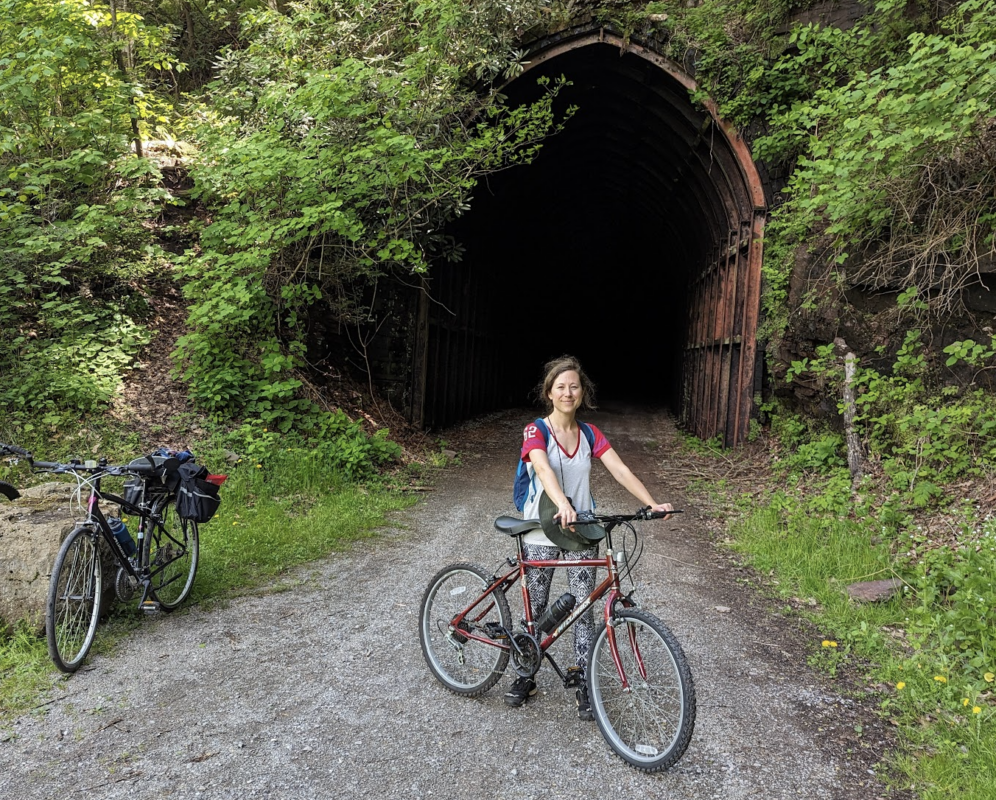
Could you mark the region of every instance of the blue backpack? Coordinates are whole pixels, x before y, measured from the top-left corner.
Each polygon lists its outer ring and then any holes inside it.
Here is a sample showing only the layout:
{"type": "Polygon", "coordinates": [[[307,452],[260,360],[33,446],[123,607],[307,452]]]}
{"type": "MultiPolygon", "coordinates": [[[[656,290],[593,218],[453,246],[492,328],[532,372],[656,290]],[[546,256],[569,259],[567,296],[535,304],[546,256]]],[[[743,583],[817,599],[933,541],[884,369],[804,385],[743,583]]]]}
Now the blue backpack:
{"type": "MultiPolygon", "coordinates": [[[[527,499],[533,497],[535,493],[535,474],[529,475],[528,466],[520,457],[516,472],[513,489],[513,501],[516,509],[522,513],[527,499]]],[[[584,435],[591,449],[594,447],[594,433],[589,425],[585,423],[578,423],[581,431],[584,435]]],[[[543,419],[536,419],[535,422],[543,438],[544,444],[548,446],[549,436],[549,431],[543,419]]]]}

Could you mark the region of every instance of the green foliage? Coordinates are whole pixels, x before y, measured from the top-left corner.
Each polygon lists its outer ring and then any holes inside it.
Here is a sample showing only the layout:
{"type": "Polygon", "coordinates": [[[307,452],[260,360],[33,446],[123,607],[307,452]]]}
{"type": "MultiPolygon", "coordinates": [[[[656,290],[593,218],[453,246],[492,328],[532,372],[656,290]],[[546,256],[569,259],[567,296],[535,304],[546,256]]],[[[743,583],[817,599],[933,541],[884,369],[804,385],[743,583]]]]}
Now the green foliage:
{"type": "Polygon", "coordinates": [[[389,432],[384,428],[369,436],[360,422],[351,420],[339,409],[333,412],[315,413],[317,424],[312,437],[306,439],[298,432],[286,433],[272,429],[259,420],[245,422],[224,437],[227,449],[240,454],[243,462],[256,465],[259,470],[270,470],[259,474],[293,475],[295,481],[301,480],[301,476],[312,476],[309,482],[297,487],[273,486],[274,493],[293,491],[316,491],[330,481],[334,483],[353,482],[372,478],[383,465],[396,459],[402,454],[399,445],[387,438],[389,432]],[[283,464],[283,468],[275,469],[274,464],[283,464]]]}
{"type": "Polygon", "coordinates": [[[205,122],[198,131],[197,195],[212,211],[211,223],[201,232],[200,247],[183,261],[192,331],[180,341],[178,369],[202,408],[229,414],[248,412],[285,429],[293,424],[315,425],[314,406],[299,399],[296,371],[304,366],[304,340],[309,312],[332,317],[339,325],[376,326],[370,306],[379,281],[425,273],[433,259],[459,257],[455,244],[441,232],[447,221],[467,211],[479,175],[532,160],[544,136],[556,128],[551,109],[555,85],[535,105],[506,110],[498,94],[479,96],[467,78],[516,73],[515,28],[535,21],[536,3],[520,2],[503,7],[452,0],[430,3],[317,0],[296,5],[287,15],[261,11],[244,16],[242,37],[251,44],[226,52],[203,108],[205,122]]]}
{"type": "Polygon", "coordinates": [[[60,425],[77,414],[101,407],[115,391],[117,378],[149,335],[141,329],[142,304],[130,297],[140,293],[136,281],[164,268],[165,260],[143,223],[169,196],[160,188],[161,174],[148,160],[134,156],[129,141],[159,120],[161,108],[131,77],[122,53],[126,45],[136,62],[157,57],[163,33],[123,11],[113,18],[108,8],[79,1],[0,0],[0,258],[5,268],[0,293],[0,402],[16,420],[38,419],[47,425],[60,425]]]}
{"type": "Polygon", "coordinates": [[[988,798],[996,770],[996,734],[991,692],[996,682],[996,654],[993,650],[996,608],[994,526],[990,519],[977,528],[967,520],[959,538],[977,541],[972,546],[938,547],[915,528],[898,543],[909,558],[897,561],[890,547],[895,530],[882,523],[877,498],[869,508],[857,503],[851,516],[848,492],[829,486],[830,501],[824,496],[822,483],[811,481],[774,492],[767,504],[754,504],[748,514],[730,528],[733,545],[766,578],[772,592],[788,606],[811,618],[818,632],[812,641],[810,664],[833,675],[859,666],[866,681],[877,687],[882,710],[917,752],[916,758],[900,756],[894,762],[927,796],[940,797],[942,789],[959,797],[988,798]],[[898,576],[904,579],[905,591],[889,601],[871,604],[850,602],[843,588],[851,582],[898,576]]]}
{"type": "MultiPolygon", "coordinates": [[[[767,104],[769,133],[755,141],[755,154],[769,162],[794,164],[784,205],[776,211],[768,236],[789,238],[774,247],[784,253],[808,239],[827,249],[818,256],[840,285],[904,290],[914,285],[920,287],[920,304],[906,305],[906,312],[957,310],[963,288],[974,280],[979,259],[992,248],[996,219],[996,202],[992,193],[994,144],[987,127],[996,94],[996,2],[982,0],[956,4],[942,21],[908,15],[905,3],[881,2],[849,32],[810,25],[792,32],[791,40],[796,49],[779,58],[769,79],[780,87],[782,96],[767,104]],[[905,36],[904,50],[894,47],[905,36]]],[[[791,260],[778,258],[776,290],[783,284],[791,260]]]]}
{"type": "Polygon", "coordinates": [[[36,705],[38,694],[50,685],[52,669],[44,639],[40,637],[26,624],[20,624],[12,631],[0,630],[0,718],[24,711],[36,705]]]}
{"type": "MultiPolygon", "coordinates": [[[[978,387],[959,388],[945,385],[936,367],[929,364],[919,331],[910,331],[896,354],[891,371],[884,373],[870,366],[859,366],[855,379],[857,415],[854,420],[869,454],[891,480],[894,489],[906,494],[915,507],[924,507],[940,501],[944,495],[942,486],[966,477],[977,477],[996,470],[996,446],[992,443],[996,427],[996,414],[990,393],[978,387]]],[[[842,367],[832,344],[817,349],[816,358],[794,362],[787,373],[787,381],[799,380],[804,376],[819,383],[821,390],[840,398],[842,391],[842,367]]],[[[839,465],[835,458],[841,443],[838,436],[803,442],[799,431],[781,437],[797,450],[793,462],[812,469],[839,465]]],[[[993,365],[996,349],[965,340],[946,347],[949,368],[963,361],[980,370],[993,365]]]]}
{"type": "MultiPolygon", "coordinates": [[[[931,648],[942,652],[950,676],[949,680],[976,694],[986,689],[983,674],[996,668],[996,589],[993,584],[993,576],[996,569],[996,547],[992,543],[993,525],[989,521],[979,543],[965,546],[933,548],[921,553],[912,565],[912,574],[909,580],[913,603],[910,609],[909,637],[915,649],[931,648]]],[[[924,537],[913,534],[910,541],[913,548],[924,546],[924,537]]]]}

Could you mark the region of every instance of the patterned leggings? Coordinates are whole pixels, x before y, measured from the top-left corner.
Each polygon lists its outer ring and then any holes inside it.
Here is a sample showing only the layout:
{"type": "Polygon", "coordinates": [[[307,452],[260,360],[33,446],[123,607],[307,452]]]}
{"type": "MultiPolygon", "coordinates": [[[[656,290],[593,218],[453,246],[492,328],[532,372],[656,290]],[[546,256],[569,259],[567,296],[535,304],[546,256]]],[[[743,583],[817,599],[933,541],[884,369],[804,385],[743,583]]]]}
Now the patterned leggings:
{"type": "MultiPolygon", "coordinates": [[[[531,601],[533,620],[537,619],[547,607],[554,572],[554,568],[529,568],[525,574],[531,601]]],[[[589,608],[573,625],[576,660],[577,666],[586,669],[589,649],[594,636],[594,625],[593,608],[589,608]]],[[[550,560],[557,559],[570,560],[591,559],[597,556],[598,546],[584,551],[563,551],[556,547],[529,544],[524,542],[524,552],[527,560],[550,560]]],[[[569,590],[579,603],[590,595],[595,585],[595,569],[590,567],[575,567],[567,569],[569,590]]]]}

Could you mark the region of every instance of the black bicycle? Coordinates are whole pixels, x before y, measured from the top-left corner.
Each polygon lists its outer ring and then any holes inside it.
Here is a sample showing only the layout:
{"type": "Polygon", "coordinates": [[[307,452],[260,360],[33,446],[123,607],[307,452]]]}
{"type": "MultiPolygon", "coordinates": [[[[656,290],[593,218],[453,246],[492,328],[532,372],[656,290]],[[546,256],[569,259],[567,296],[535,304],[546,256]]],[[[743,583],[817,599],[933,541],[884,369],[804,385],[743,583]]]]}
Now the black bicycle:
{"type": "MultiPolygon", "coordinates": [[[[191,592],[199,561],[199,539],[197,522],[179,517],[175,507],[179,459],[168,455],[144,456],[124,465],[109,465],[104,458],[98,461],[43,462],[34,460],[30,452],[18,447],[0,443],[0,456],[15,456],[25,459],[36,473],[70,474],[78,481],[72,500],[82,508],[81,520],[65,538],[53,564],[46,606],[45,625],[49,654],[60,671],[73,673],[82,665],[93,643],[105,593],[105,580],[101,540],[117,566],[113,589],[118,601],[129,602],[138,597],[138,608],[147,613],[175,610],[191,592]],[[123,514],[138,519],[135,541],[120,518],[105,516],[98,503],[102,501],[119,505],[123,514]],[[101,483],[105,477],[125,477],[124,497],[102,491],[101,483]]],[[[209,476],[220,484],[226,476],[209,476]]]]}

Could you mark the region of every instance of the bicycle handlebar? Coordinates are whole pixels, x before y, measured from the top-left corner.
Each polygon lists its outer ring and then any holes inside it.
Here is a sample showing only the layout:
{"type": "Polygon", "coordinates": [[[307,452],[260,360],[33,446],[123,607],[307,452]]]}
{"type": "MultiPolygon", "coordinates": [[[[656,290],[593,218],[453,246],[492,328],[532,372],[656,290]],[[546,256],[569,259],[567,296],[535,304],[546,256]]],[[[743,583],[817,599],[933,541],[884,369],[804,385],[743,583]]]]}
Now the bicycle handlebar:
{"type": "Polygon", "coordinates": [[[134,464],[122,465],[98,464],[91,466],[81,462],[72,462],[66,463],[33,461],[32,466],[35,471],[42,472],[49,472],[59,474],[71,472],[76,473],[87,473],[113,476],[128,475],[153,475],[156,471],[155,465],[134,464]]]}
{"type": "Polygon", "coordinates": [[[16,446],[3,443],[0,443],[0,456],[7,455],[18,455],[26,458],[31,459],[31,453],[24,449],[16,446]]]}
{"type": "Polygon", "coordinates": [[[635,514],[609,514],[603,515],[592,512],[579,512],[577,523],[600,523],[613,522],[618,523],[662,519],[673,514],[684,513],[679,509],[674,509],[670,511],[654,512],[649,506],[639,509],[635,514]]]}

